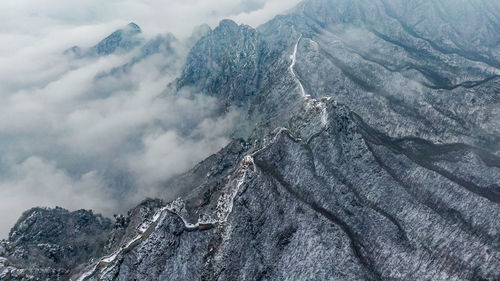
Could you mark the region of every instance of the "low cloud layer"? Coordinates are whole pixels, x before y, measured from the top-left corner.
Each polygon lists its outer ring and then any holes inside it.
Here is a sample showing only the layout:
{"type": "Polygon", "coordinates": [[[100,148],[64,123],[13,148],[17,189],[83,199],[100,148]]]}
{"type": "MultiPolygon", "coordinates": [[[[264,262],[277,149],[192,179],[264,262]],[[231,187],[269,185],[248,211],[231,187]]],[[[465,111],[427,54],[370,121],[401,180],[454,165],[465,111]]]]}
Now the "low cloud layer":
{"type": "Polygon", "coordinates": [[[132,21],[140,25],[147,39],[161,33],[172,32],[179,38],[187,38],[195,26],[205,23],[215,26],[220,19],[227,18],[256,26],[278,13],[293,7],[298,1],[260,0],[173,0],[169,1],[149,0],[144,1],[120,0],[106,1],[20,0],[0,2],[0,40],[6,44],[0,45],[0,188],[0,237],[4,237],[23,211],[34,206],[60,206],[71,209],[89,208],[108,215],[126,210],[147,196],[161,196],[160,182],[185,171],[229,142],[229,134],[239,116],[236,109],[223,116],[216,115],[217,101],[213,98],[190,92],[173,94],[165,93],[166,85],[177,77],[187,50],[181,42],[176,45],[174,57],[160,54],[147,58],[122,75],[101,75],[130,61],[137,53],[78,59],[62,53],[75,44],[87,49],[116,29],[132,21]]]}

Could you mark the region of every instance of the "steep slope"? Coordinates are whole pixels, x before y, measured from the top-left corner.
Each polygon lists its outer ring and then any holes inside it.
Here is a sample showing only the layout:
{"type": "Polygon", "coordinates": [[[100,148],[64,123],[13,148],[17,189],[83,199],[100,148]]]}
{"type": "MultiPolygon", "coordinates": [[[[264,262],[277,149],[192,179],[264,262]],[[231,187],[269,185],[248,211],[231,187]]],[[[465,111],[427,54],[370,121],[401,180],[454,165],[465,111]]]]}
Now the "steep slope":
{"type": "Polygon", "coordinates": [[[296,72],[307,92],[314,97],[331,96],[336,100],[349,106],[370,124],[394,137],[417,136],[436,142],[463,142],[496,151],[500,149],[499,138],[498,91],[499,77],[498,58],[500,42],[498,36],[499,18],[493,16],[499,9],[488,1],[466,1],[462,11],[454,1],[414,1],[410,4],[405,1],[336,1],[316,0],[302,2],[293,14],[279,17],[259,29],[268,37],[273,37],[277,29],[283,30],[288,27],[303,37],[299,42],[296,72]]]}
{"type": "MultiPolygon", "coordinates": [[[[472,145],[498,149],[498,70],[494,56],[499,42],[491,32],[499,22],[477,23],[486,27],[475,34],[491,39],[489,48],[481,51],[481,44],[471,43],[457,51],[435,38],[454,38],[459,34],[443,30],[410,31],[406,24],[395,25],[393,8],[400,13],[409,13],[393,2],[343,1],[306,1],[290,15],[280,16],[260,28],[258,33],[226,21],[193,48],[177,87],[192,86],[219,97],[224,105],[244,105],[248,110],[250,119],[259,121],[245,147],[247,157],[238,156],[233,168],[206,162],[196,169],[218,168],[218,173],[189,179],[183,186],[184,190],[194,189],[185,199],[180,212],[166,212],[153,233],[131,252],[116,259],[113,264],[95,272],[93,278],[127,279],[254,280],[266,279],[379,280],[495,280],[500,278],[498,221],[500,185],[498,156],[472,145]],[[226,205],[231,205],[231,212],[222,225],[207,223],[226,205]],[[188,226],[198,221],[208,229],[194,231],[188,226]],[[275,127],[287,127],[267,136],[275,127]],[[368,11],[378,11],[373,15],[367,15],[368,11]]],[[[424,25],[441,25],[425,15],[428,11],[424,4],[416,16],[424,19],[424,25]]],[[[230,153],[223,150],[218,158],[228,159],[230,153]]],[[[195,175],[193,170],[183,178],[195,175]]]]}
{"type": "Polygon", "coordinates": [[[255,96],[255,89],[257,89],[261,79],[259,76],[262,66],[261,58],[264,58],[265,46],[263,41],[257,31],[248,26],[239,26],[231,20],[224,20],[220,24],[214,31],[209,33],[211,36],[206,36],[196,43],[189,55],[181,77],[177,82],[177,88],[192,86],[206,93],[217,93],[217,96],[223,101],[240,106],[245,105],[250,96],[255,96]]]}
{"type": "MultiPolygon", "coordinates": [[[[142,242],[126,253],[121,252],[109,263],[102,264],[83,280],[257,280],[261,279],[278,280],[360,280],[495,280],[500,277],[499,224],[498,190],[500,159],[494,155],[467,147],[440,147],[414,139],[395,140],[370,128],[357,116],[345,107],[328,103],[328,124],[306,122],[317,130],[312,134],[282,129],[272,134],[261,149],[251,148],[219,188],[223,191],[208,204],[196,205],[179,202],[156,211],[153,231],[142,238],[142,242]],[[429,157],[429,152],[436,149],[442,152],[429,157]]],[[[189,200],[204,197],[197,189],[189,200]]],[[[313,110],[305,112],[305,116],[318,114],[313,110]]]]}

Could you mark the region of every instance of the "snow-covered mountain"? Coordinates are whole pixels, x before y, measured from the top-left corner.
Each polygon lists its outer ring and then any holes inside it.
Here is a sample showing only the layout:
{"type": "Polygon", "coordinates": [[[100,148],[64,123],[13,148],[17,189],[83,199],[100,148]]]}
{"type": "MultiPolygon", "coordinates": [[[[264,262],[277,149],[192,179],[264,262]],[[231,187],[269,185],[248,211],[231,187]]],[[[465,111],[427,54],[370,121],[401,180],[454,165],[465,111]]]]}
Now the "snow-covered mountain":
{"type": "Polygon", "coordinates": [[[206,29],[188,53],[181,75],[164,90],[176,94],[188,89],[213,97],[219,102],[221,116],[236,106],[245,116],[233,133],[234,140],[220,151],[201,162],[188,172],[164,183],[165,190],[176,192],[177,201],[148,199],[122,216],[117,216],[115,224],[91,213],[33,209],[24,214],[0,247],[0,279],[5,280],[453,280],[500,280],[500,70],[500,6],[497,2],[482,0],[445,1],[429,0],[306,0],[287,14],[279,16],[256,29],[224,19],[215,30],[206,29]]]}

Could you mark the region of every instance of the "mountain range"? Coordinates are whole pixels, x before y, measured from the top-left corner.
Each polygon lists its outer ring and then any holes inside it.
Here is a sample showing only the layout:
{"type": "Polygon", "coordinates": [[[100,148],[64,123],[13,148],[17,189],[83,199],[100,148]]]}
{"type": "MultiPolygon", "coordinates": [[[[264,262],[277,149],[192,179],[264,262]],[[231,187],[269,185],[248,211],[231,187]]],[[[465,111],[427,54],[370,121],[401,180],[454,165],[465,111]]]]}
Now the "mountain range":
{"type": "MultiPolygon", "coordinates": [[[[165,182],[163,187],[176,198],[147,199],[124,215],[117,215],[114,221],[88,211],[35,208],[24,213],[0,247],[0,280],[401,280],[500,280],[500,2],[485,0],[305,0],[292,10],[256,28],[224,20],[215,28],[201,27],[192,39],[179,77],[169,84],[162,95],[177,94],[187,89],[215,98],[221,107],[217,114],[224,115],[233,107],[245,114],[234,132],[231,143],[190,170],[165,182]]],[[[141,48],[141,54],[126,65],[103,75],[118,75],[143,57],[160,52],[178,56],[168,45],[177,40],[171,35],[145,43],[138,39],[140,27],[130,23],[85,52],[74,46],[67,54],[99,56],[141,48]]]]}

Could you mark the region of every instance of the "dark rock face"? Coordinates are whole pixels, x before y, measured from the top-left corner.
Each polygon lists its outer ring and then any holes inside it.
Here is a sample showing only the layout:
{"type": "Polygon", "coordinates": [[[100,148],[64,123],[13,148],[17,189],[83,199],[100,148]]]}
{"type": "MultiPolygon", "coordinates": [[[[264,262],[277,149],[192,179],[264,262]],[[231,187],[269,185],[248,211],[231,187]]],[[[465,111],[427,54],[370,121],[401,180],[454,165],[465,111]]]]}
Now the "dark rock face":
{"type": "Polygon", "coordinates": [[[181,77],[176,84],[178,88],[193,86],[209,94],[216,95],[228,103],[241,106],[247,103],[249,97],[254,96],[260,79],[259,75],[262,56],[265,51],[265,46],[259,33],[249,26],[239,26],[231,20],[223,20],[217,28],[204,37],[194,46],[189,55],[183,72],[181,77]]]}
{"type": "Polygon", "coordinates": [[[500,280],[500,157],[499,42],[500,7],[490,1],[460,1],[466,8],[462,9],[455,1],[310,0],[303,2],[288,15],[279,16],[256,30],[227,20],[201,38],[191,50],[182,74],[172,88],[197,90],[220,99],[222,109],[237,105],[247,112],[251,133],[243,139],[236,140],[183,175],[165,183],[166,188],[177,191],[181,200],[147,200],[120,219],[110,233],[105,256],[87,263],[83,269],[71,276],[72,280],[500,280]]]}
{"type": "Polygon", "coordinates": [[[1,268],[0,273],[1,280],[15,280],[20,276],[27,278],[36,277],[40,280],[45,279],[62,280],[69,275],[72,269],[92,258],[102,256],[105,252],[104,247],[108,240],[108,234],[112,227],[112,221],[99,215],[95,215],[90,211],[83,210],[72,212],[59,208],[53,209],[34,208],[24,213],[11,231],[8,240],[2,242],[1,255],[8,259],[8,264],[1,268]]]}

